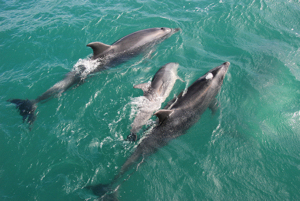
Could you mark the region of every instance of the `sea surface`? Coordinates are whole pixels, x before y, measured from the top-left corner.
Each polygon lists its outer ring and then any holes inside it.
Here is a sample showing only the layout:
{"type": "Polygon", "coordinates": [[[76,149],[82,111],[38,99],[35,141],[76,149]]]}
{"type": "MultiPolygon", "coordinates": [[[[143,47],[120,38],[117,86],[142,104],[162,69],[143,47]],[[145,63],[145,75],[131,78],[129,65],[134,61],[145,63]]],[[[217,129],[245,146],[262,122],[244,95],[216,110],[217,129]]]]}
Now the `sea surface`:
{"type": "MultiPolygon", "coordinates": [[[[132,87],[138,84],[149,82],[160,67],[169,62],[179,62],[178,74],[185,82],[177,81],[169,96],[162,106],[208,71],[226,61],[231,63],[218,97],[219,109],[214,115],[208,108],[199,121],[182,136],[174,140],[144,161],[131,176],[124,175],[125,180],[117,191],[119,201],[136,200],[145,201],[166,200],[300,200],[300,6],[300,0],[197,0],[184,1],[172,0],[157,1],[133,0],[124,1],[112,0],[103,1],[87,0],[62,1],[54,0],[2,0],[0,4],[0,169],[0,201],[28,200],[45,201],[68,201],[93,200],[98,198],[84,186],[109,183],[138,144],[125,142],[138,108],[138,101],[143,92],[132,87]],[[91,77],[83,84],[67,91],[57,98],[38,104],[36,120],[30,130],[13,104],[6,101],[13,98],[34,99],[59,81],[77,65],[87,60],[93,52],[86,44],[97,41],[109,44],[132,32],[153,27],[178,27],[183,29],[157,46],[151,55],[142,55],[91,77]]],[[[157,118],[153,117],[138,135],[143,136],[157,118]]]]}

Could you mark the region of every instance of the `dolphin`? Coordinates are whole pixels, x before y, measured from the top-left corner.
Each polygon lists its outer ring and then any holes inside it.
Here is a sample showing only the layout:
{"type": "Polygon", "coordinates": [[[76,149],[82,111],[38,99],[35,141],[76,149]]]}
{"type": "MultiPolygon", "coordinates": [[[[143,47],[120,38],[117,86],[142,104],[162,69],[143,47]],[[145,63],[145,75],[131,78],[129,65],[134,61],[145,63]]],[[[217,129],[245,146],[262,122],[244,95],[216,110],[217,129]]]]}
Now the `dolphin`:
{"type": "Polygon", "coordinates": [[[182,92],[172,100],[168,102],[165,108],[156,112],[155,115],[159,118],[159,123],[142,139],[137,147],[130,157],[125,162],[119,171],[119,172],[109,184],[100,184],[93,186],[87,186],[87,188],[92,190],[94,194],[100,196],[98,200],[105,200],[116,199],[116,193],[119,187],[122,183],[118,185],[114,190],[113,187],[126,171],[130,169],[134,165],[138,163],[137,168],[143,162],[145,158],[156,152],[160,148],[168,144],[168,142],[184,134],[192,125],[196,123],[207,108],[216,109],[216,96],[220,90],[226,73],[230,64],[229,62],[226,62],[221,65],[212,69],[193,83],[187,90],[182,92]]]}
{"type": "Polygon", "coordinates": [[[36,108],[36,104],[40,102],[45,102],[54,97],[59,95],[68,89],[73,85],[82,83],[86,79],[88,75],[107,69],[108,67],[112,67],[122,63],[142,53],[146,52],[156,45],[160,43],[172,35],[180,30],[180,28],[171,28],[163,27],[161,28],[151,28],[138,31],[128,35],[118,40],[111,45],[109,45],[99,42],[93,42],[88,44],[87,46],[92,48],[93,54],[90,58],[91,64],[92,62],[92,67],[87,68],[86,66],[82,65],[78,66],[68,73],[66,75],[64,79],[60,81],[55,84],[45,92],[33,100],[13,99],[9,99],[8,102],[14,103],[19,111],[21,116],[23,117],[23,123],[26,119],[30,126],[36,118],[35,112],[36,108]]]}
{"type": "Polygon", "coordinates": [[[177,71],[179,64],[177,63],[167,63],[159,69],[152,79],[151,83],[146,83],[135,85],[134,88],[143,89],[144,95],[142,98],[143,102],[139,109],[135,118],[131,126],[131,133],[127,137],[128,140],[133,141],[137,141],[137,136],[136,134],[146,122],[150,119],[154,112],[160,109],[162,104],[166,99],[169,95],[177,79],[181,80],[177,75],[177,71]]]}

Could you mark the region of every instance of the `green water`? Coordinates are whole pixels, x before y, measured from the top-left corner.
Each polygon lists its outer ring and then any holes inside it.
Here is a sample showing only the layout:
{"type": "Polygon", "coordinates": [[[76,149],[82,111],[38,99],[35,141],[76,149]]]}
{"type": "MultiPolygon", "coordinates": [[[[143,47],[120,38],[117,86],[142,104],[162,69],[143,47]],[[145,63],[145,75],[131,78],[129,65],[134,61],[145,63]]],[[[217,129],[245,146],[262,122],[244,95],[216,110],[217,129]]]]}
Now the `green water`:
{"type": "Polygon", "coordinates": [[[179,62],[178,74],[186,83],[177,81],[169,97],[163,105],[209,70],[226,61],[231,63],[218,98],[221,107],[213,117],[208,109],[199,121],[183,135],[147,159],[129,179],[122,184],[118,192],[118,200],[288,200],[300,200],[300,99],[300,1],[284,0],[184,1],[17,1],[0,1],[0,130],[0,200],[35,200],[39,201],[56,200],[92,200],[96,198],[92,193],[84,189],[86,185],[110,182],[138,143],[124,143],[137,109],[133,103],[136,97],[143,95],[141,90],[133,89],[134,85],[150,81],[160,66],[170,62],[179,62]],[[96,40],[109,44],[126,35],[138,30],[162,26],[176,28],[183,29],[159,45],[150,57],[138,57],[107,71],[97,74],[75,89],[67,91],[60,97],[38,105],[37,112],[38,117],[30,131],[13,105],[5,101],[11,98],[34,99],[64,77],[80,59],[87,59],[93,51],[85,45],[96,40]]]}

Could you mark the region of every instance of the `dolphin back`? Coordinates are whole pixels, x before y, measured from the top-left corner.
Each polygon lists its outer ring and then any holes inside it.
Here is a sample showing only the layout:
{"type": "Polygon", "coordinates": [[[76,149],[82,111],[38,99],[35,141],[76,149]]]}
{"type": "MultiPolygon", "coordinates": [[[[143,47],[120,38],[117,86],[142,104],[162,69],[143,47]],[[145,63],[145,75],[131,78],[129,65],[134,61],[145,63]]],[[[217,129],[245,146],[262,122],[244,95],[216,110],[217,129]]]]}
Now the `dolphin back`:
{"type": "Polygon", "coordinates": [[[152,79],[151,84],[147,83],[139,84],[133,87],[138,88],[143,90],[145,99],[145,103],[140,108],[131,126],[131,133],[127,136],[127,140],[132,141],[136,141],[138,132],[147,122],[150,119],[154,112],[160,109],[162,102],[164,102],[169,95],[175,83],[178,78],[177,74],[177,70],[179,65],[178,63],[167,63],[158,70],[152,79]]]}

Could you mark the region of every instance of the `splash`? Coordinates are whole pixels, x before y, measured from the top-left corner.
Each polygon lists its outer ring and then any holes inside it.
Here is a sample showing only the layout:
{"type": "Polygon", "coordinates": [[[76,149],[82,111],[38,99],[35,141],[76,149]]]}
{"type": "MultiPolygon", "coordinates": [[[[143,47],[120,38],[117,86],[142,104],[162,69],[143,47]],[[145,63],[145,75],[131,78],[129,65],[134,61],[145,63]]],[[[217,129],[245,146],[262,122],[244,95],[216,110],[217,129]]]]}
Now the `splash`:
{"type": "Polygon", "coordinates": [[[78,73],[82,78],[83,79],[84,79],[96,69],[101,63],[101,61],[97,60],[91,60],[90,58],[87,58],[83,59],[79,59],[75,65],[73,67],[72,71],[74,71],[78,73]]]}
{"type": "Polygon", "coordinates": [[[131,102],[132,108],[130,116],[130,119],[132,119],[134,115],[140,111],[140,110],[148,112],[147,111],[153,112],[159,110],[161,106],[161,103],[163,99],[163,97],[157,96],[159,97],[154,97],[154,98],[150,100],[144,96],[140,96],[140,97],[131,98],[131,102]]]}

